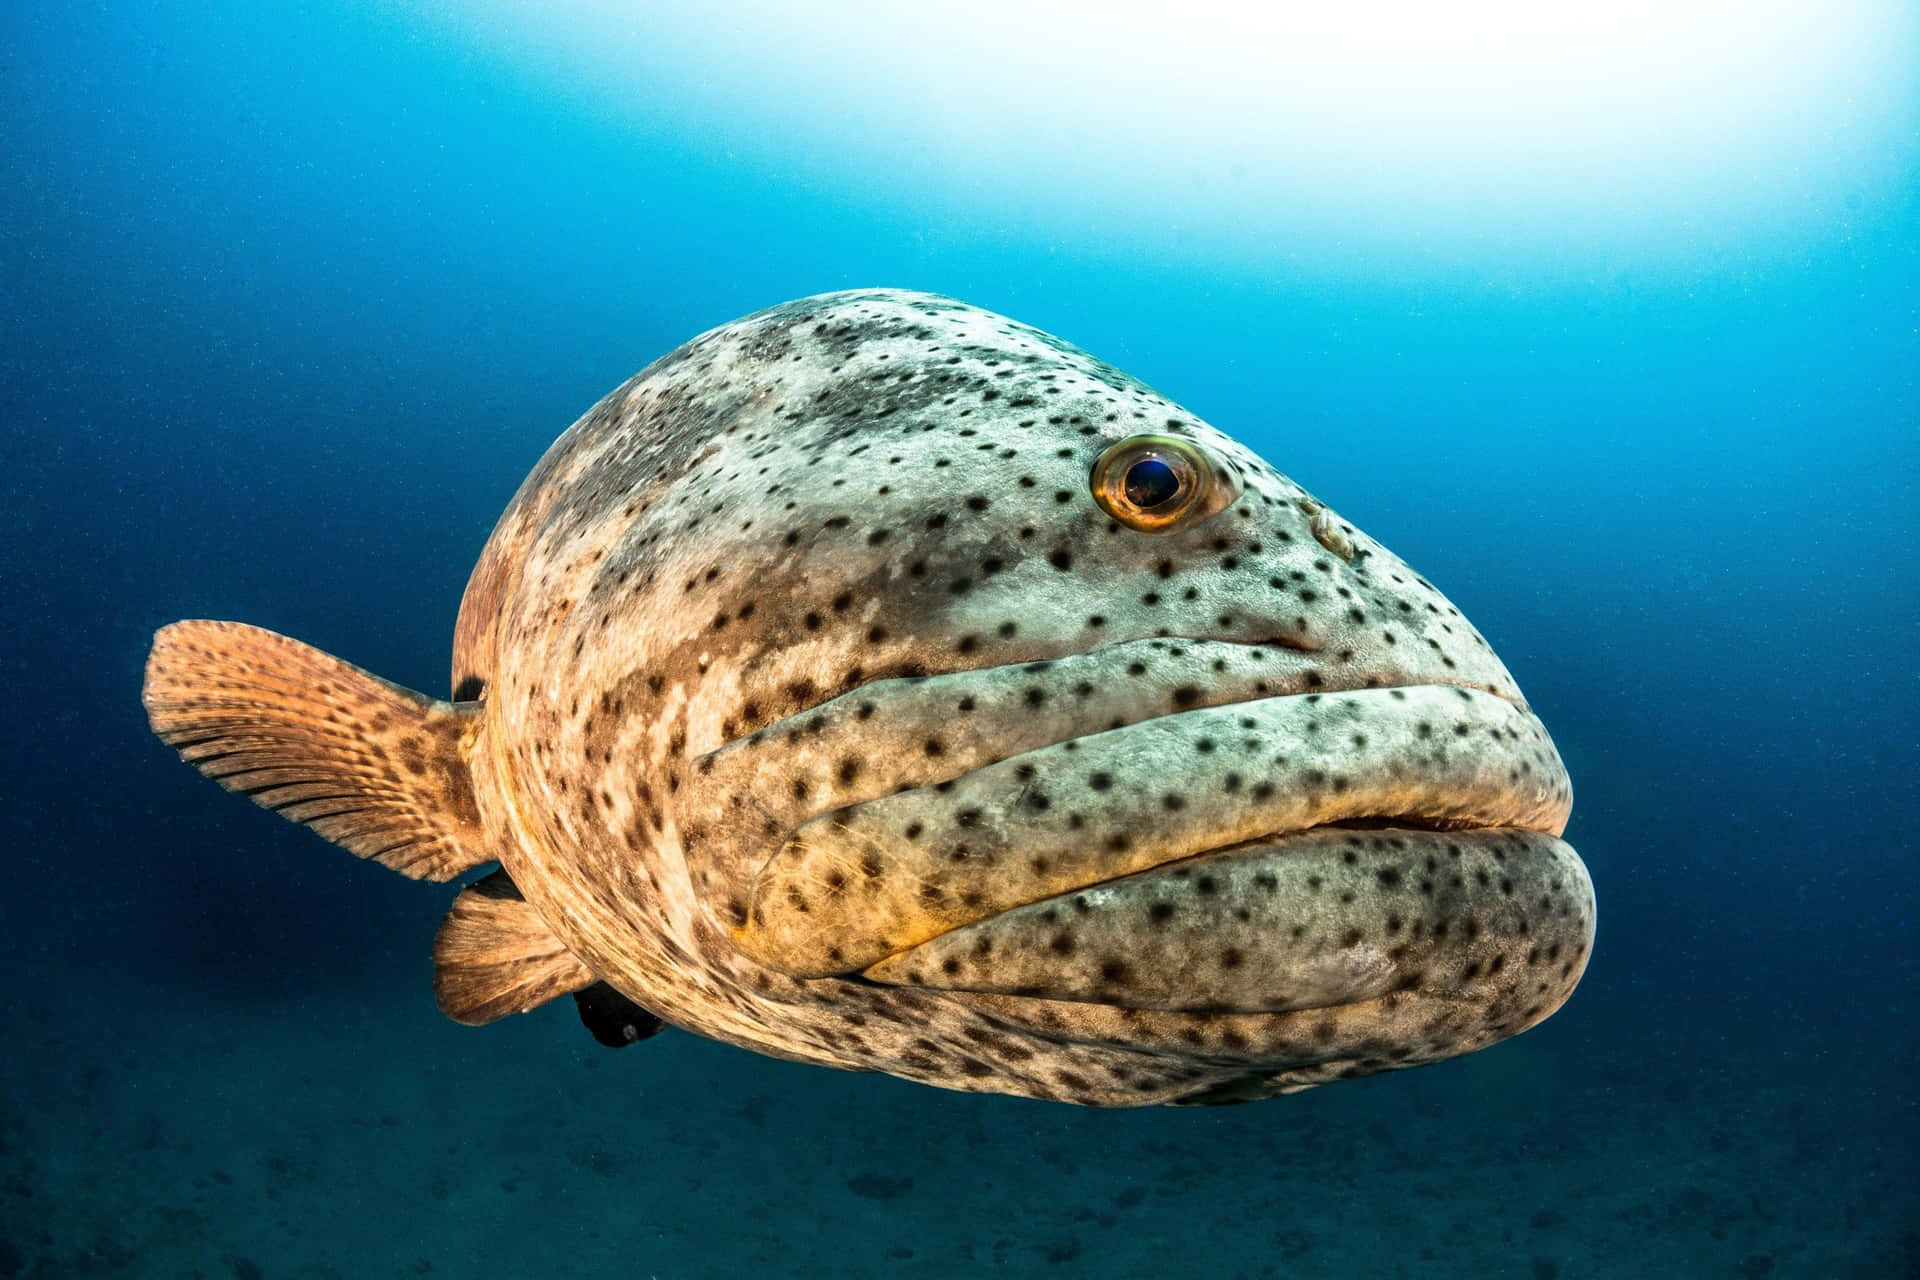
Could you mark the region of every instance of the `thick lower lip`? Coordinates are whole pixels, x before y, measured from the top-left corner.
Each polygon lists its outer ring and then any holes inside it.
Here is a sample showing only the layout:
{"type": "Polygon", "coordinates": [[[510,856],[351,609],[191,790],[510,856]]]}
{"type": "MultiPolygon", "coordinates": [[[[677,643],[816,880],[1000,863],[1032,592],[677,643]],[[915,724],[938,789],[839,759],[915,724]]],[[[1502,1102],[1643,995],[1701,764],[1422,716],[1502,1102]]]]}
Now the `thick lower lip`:
{"type": "Polygon", "coordinates": [[[1167,714],[1021,752],[952,779],[846,805],[803,822],[757,871],[735,943],[758,962],[796,977],[857,973],[944,935],[1021,907],[1252,841],[1272,841],[1338,823],[1395,820],[1426,829],[1560,833],[1568,813],[1571,791],[1552,743],[1530,712],[1504,698],[1458,686],[1418,685],[1270,697],[1167,714]]]}
{"type": "Polygon", "coordinates": [[[1455,999],[1485,997],[1490,986],[1530,995],[1570,990],[1590,948],[1594,918],[1590,882],[1575,852],[1552,835],[1524,830],[1441,832],[1414,829],[1325,827],[1201,855],[1019,907],[943,934],[868,968],[863,976],[888,984],[1106,1005],[1127,1009],[1242,1014],[1291,1012],[1362,1003],[1406,990],[1455,999]]]}

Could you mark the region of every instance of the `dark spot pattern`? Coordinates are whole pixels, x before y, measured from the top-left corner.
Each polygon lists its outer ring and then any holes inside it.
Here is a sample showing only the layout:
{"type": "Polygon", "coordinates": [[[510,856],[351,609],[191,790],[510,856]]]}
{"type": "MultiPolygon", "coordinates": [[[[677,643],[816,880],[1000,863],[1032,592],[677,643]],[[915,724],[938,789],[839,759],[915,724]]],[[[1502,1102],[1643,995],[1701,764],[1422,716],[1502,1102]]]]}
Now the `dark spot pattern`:
{"type": "MultiPolygon", "coordinates": [[[[1486,642],[1428,582],[1247,450],[1111,366],[1031,327],[934,296],[869,290],[805,299],[727,324],[667,355],[596,405],[541,461],[476,567],[457,633],[459,688],[480,695],[542,866],[556,869],[542,898],[626,941],[595,960],[629,996],[670,990],[680,1023],[793,1056],[951,1085],[1092,1103],[1237,1100],[1465,1052],[1546,1016],[1577,980],[1591,938],[1591,895],[1572,855],[1463,841],[1459,863],[1426,869],[1413,852],[1452,823],[1481,821],[1494,793],[1523,798],[1537,827],[1563,820],[1567,794],[1560,762],[1486,642]],[[1235,494],[1218,515],[1163,536],[1118,527],[1091,501],[1087,469],[1109,442],[1147,433],[1180,435],[1208,451],[1235,494]],[[1351,847],[1314,895],[1276,861],[1173,876],[1151,870],[1176,836],[1194,857],[1265,815],[1421,821],[1402,848],[1351,847]],[[820,930],[845,912],[903,930],[938,924],[955,953],[897,949],[917,980],[892,986],[804,975],[754,957],[780,929],[820,930]],[[1277,946],[1309,987],[1397,975],[1372,1012],[1245,1009],[1252,991],[1282,991],[1277,946]],[[1160,939],[1211,977],[1155,1006],[1143,939],[1160,939]],[[1060,916],[1036,948],[1054,967],[1025,971],[1016,911],[994,918],[998,904],[1048,895],[1060,916]],[[1365,811],[1390,785],[1428,797],[1420,814],[1365,811]],[[1324,693],[1312,746],[1279,709],[1324,693]],[[783,879],[802,835],[819,859],[783,879]],[[1325,925],[1284,917],[1310,900],[1325,925]],[[1091,985],[1084,1001],[1064,998],[1075,972],[1091,985]]],[[[820,962],[849,973],[866,955],[858,929],[823,942],[820,962]]],[[[1334,828],[1314,840],[1385,837],[1334,828]]]]}

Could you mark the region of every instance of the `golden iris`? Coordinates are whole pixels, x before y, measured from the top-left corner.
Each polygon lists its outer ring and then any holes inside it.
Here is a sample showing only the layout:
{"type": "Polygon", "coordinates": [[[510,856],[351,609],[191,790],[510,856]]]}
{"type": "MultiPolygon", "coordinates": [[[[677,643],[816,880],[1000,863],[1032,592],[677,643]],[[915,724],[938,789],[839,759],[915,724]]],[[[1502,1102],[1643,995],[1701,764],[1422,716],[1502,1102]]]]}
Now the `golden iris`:
{"type": "Polygon", "coordinates": [[[1233,495],[1204,450],[1190,440],[1173,436],[1142,435],[1120,440],[1103,451],[1094,464],[1090,479],[1093,496],[1104,511],[1125,525],[1144,532],[1166,532],[1214,514],[1229,504],[1233,495]]]}

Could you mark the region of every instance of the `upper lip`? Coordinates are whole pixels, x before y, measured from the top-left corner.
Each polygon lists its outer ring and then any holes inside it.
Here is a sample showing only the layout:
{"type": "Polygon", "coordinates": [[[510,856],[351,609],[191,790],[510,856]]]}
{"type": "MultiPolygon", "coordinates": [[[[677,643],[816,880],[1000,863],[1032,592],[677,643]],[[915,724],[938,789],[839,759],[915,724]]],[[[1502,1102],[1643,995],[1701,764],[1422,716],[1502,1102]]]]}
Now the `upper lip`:
{"type": "MultiPolygon", "coordinates": [[[[1502,690],[1467,687],[1401,672],[1354,672],[1347,688],[1307,687],[1298,649],[1163,637],[1043,662],[870,684],[753,735],[758,752],[736,742],[707,758],[714,773],[782,758],[773,737],[800,734],[830,757],[836,732],[855,742],[870,717],[884,726],[937,724],[947,740],[938,754],[897,749],[862,789],[789,803],[759,787],[720,787],[769,807],[763,827],[770,839],[732,870],[751,882],[748,914],[734,931],[741,948],[775,968],[815,975],[856,971],[894,951],[1015,905],[1228,844],[1338,820],[1403,818],[1438,825],[1516,825],[1558,831],[1567,809],[1564,771],[1532,714],[1502,690]],[[1358,778],[1330,774],[1314,784],[1312,762],[1297,758],[1273,779],[1249,769],[1226,826],[1218,812],[1145,810],[1131,817],[1142,843],[1115,861],[1096,846],[1110,830],[1068,831],[1068,755],[1084,782],[1086,760],[1134,757],[1148,740],[1217,722],[1220,734],[1272,735],[1261,749],[1309,739],[1306,724],[1350,714],[1340,704],[1369,699],[1367,724],[1391,723],[1416,691],[1433,719],[1461,701],[1443,731],[1475,735],[1474,770],[1462,774],[1444,739],[1422,747],[1414,733],[1420,707],[1407,712],[1405,736],[1356,747],[1358,778]],[[1162,702],[1118,694],[1135,714],[1113,717],[1088,693],[1047,717],[987,717],[989,730],[971,736],[953,731],[953,698],[1000,698],[1017,708],[1024,672],[1053,679],[1035,687],[1071,691],[1081,675],[1125,673],[1149,659],[1132,680],[1150,685],[1157,664],[1162,702]],[[902,840],[917,823],[925,836],[902,840]],[[1117,718],[1127,732],[1108,735],[1117,718]]],[[[1108,792],[1087,810],[1109,820],[1131,801],[1108,792]]],[[[1155,804],[1170,793],[1151,776],[1126,781],[1155,804]]],[[[1197,757],[1196,773],[1222,772],[1197,757]]]]}
{"type": "MultiPolygon", "coordinates": [[[[1180,636],[1154,636],[1127,640],[1090,650],[994,665],[867,680],[730,740],[696,758],[677,805],[688,844],[699,843],[718,880],[740,886],[803,824],[825,813],[905,789],[943,784],[1006,757],[1115,727],[1182,711],[1275,696],[1456,681],[1442,673],[1324,662],[1305,641],[1284,637],[1253,643],[1180,636]],[[708,827],[725,827],[725,840],[702,841],[708,827]],[[875,738],[889,744],[884,760],[875,757],[875,738]]],[[[1473,685],[1500,697],[1503,690],[1473,685]]]]}
{"type": "MultiPolygon", "coordinates": [[[[1526,708],[1513,690],[1458,678],[1442,670],[1420,671],[1400,667],[1334,666],[1283,658],[1266,668],[1249,667],[1245,683],[1236,694],[1233,673],[1222,675],[1214,661],[1224,654],[1257,661],[1266,656],[1320,654],[1324,647],[1308,638],[1281,635],[1250,642],[1191,636],[1158,635],[1128,640],[1088,650],[985,666],[957,667],[936,673],[881,677],[856,683],[789,715],[731,739],[697,759],[702,773],[722,767],[743,748],[788,734],[831,732],[836,716],[885,695],[903,703],[949,704],[997,677],[1046,674],[1063,689],[1072,689],[1077,675],[1096,681],[1136,676],[1131,668],[1137,663],[1148,667],[1141,691],[1125,690],[1125,719],[1128,724],[1169,712],[1291,693],[1336,693],[1357,689],[1449,684],[1479,690],[1526,708]],[[1192,699],[1171,706],[1153,701],[1155,687],[1166,693],[1192,689],[1192,699]]],[[[1057,741],[1095,731],[1111,716],[1092,708],[1068,733],[1047,740],[1057,741]]],[[[930,771],[929,782],[963,773],[951,761],[930,771]]]]}

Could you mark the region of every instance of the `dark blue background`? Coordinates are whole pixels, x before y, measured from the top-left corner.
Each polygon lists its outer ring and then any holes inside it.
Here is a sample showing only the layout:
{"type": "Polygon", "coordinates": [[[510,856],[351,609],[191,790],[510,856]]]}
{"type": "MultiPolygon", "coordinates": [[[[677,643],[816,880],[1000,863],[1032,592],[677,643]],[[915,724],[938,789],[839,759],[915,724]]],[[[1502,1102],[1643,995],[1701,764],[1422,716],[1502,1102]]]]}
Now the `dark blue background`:
{"type": "MultiPolygon", "coordinates": [[[[1493,641],[1552,730],[1576,782],[1572,840],[1598,886],[1600,934],[1590,974],[1567,1008],[1529,1038],[1579,1089],[1588,1133],[1607,1131],[1609,1100],[1704,1161],[1712,1205],[1738,1204],[1741,1180],[1854,1206],[1813,1226],[1779,1213],[1753,1238],[1681,1206],[1638,1233],[1648,1253],[1620,1274],[1768,1266],[1811,1274],[1894,1274],[1915,1257],[1916,842],[1920,521],[1920,193],[1913,176],[1835,197],[1839,217],[1764,255],[1734,243],[1682,264],[1571,245],[1550,270],[1495,276],[1463,261],[1351,270],[1307,244],[1293,267],[1167,252],[1148,229],[1128,245],[984,226],[980,209],[882,200],[861,184],[799,183],[668,120],[638,127],[601,118],[384,9],[238,7],[8,17],[0,93],[0,383],[7,397],[0,490],[0,670],[12,728],[1,743],[11,1106],[7,1219],[19,1272],[65,1256],[21,1225],[68,1212],[45,1172],[24,1073],[80,1069],[50,1046],[239,1036],[341,997],[430,1020],[423,955],[446,895],[358,865],[198,780],[146,735],[137,683],[151,629],[182,615],[239,618],[293,634],[409,685],[445,693],[452,620],[467,571],[499,509],[549,440],[609,387],[695,331],[794,295],[878,283],[946,292],[1052,330],[1133,372],[1262,452],[1436,581],[1493,641]],[[1766,1131],[1797,1125],[1776,1166],[1712,1148],[1709,1130],[1766,1131]]],[[[986,1112],[1009,1130],[1063,1124],[1055,1112],[786,1067],[715,1048],[648,1046],[560,1088],[564,1106],[605,1110],[633,1080],[669,1101],[683,1072],[800,1112],[877,1097],[937,1133],[986,1112]]],[[[1301,1113],[1355,1128],[1417,1089],[1431,1141],[1514,1098],[1453,1067],[1230,1113],[1232,1128],[1291,1129],[1301,1113]]],[[[1209,1144],[1225,1120],[1074,1115],[1071,1136],[1209,1144]]],[[[1558,1245],[1504,1245],[1516,1262],[1601,1269],[1574,1203],[1558,1245]]],[[[465,1084],[482,1096],[510,1091],[480,1048],[465,1084]]],[[[634,1244],[621,1254],[664,1276],[699,1270],[634,1244]]],[[[1442,1268],[1467,1258],[1435,1233],[1422,1257],[1442,1268]]],[[[831,1252],[798,1247],[793,1267],[832,1274],[831,1252]]],[[[202,1229],[217,1260],[229,1226],[213,1208],[202,1229]]],[[[1095,1256],[1028,1257],[1101,1275],[1095,1256]]],[[[1241,1195],[1253,1172],[1209,1165],[1241,1195]]],[[[488,1269],[443,1256],[441,1273],[488,1269]]]]}

